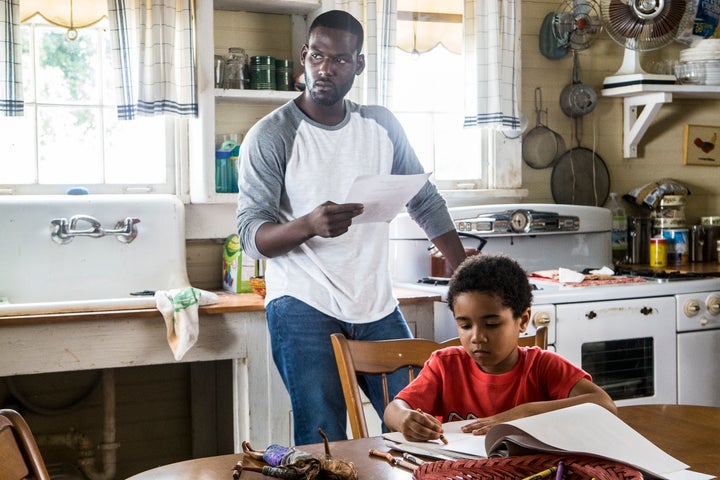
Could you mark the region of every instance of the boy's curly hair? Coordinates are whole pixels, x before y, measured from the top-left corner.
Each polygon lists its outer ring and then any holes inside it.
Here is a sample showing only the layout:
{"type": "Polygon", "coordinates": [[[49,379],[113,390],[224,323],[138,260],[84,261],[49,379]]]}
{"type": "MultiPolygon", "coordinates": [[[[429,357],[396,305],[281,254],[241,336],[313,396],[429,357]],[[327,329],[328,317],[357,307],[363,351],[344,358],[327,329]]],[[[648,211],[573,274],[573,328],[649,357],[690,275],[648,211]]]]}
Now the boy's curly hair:
{"type": "Polygon", "coordinates": [[[526,271],[512,258],[502,255],[478,254],[465,259],[454,273],[449,283],[447,300],[450,310],[454,312],[454,300],[461,293],[478,291],[492,295],[500,299],[502,305],[512,310],[515,318],[519,317],[525,310],[531,306],[532,298],[532,288],[528,280],[526,271]]]}

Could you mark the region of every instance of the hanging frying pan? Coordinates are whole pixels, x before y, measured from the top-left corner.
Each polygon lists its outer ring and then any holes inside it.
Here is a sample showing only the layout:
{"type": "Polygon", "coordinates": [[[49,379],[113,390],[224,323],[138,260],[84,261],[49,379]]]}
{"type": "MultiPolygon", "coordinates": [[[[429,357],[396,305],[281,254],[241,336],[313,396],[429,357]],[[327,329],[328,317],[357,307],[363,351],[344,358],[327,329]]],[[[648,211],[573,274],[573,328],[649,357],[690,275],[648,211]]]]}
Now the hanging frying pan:
{"type": "Polygon", "coordinates": [[[564,153],[553,168],[551,179],[551,190],[554,201],[559,204],[569,204],[591,206],[603,206],[608,198],[610,187],[610,181],[609,172],[605,163],[601,157],[592,150],[584,147],[575,147],[564,153]]]}
{"type": "Polygon", "coordinates": [[[524,137],[522,141],[522,157],[526,164],[533,168],[538,169],[546,168],[552,166],[566,150],[566,146],[562,136],[552,130],[541,122],[542,104],[542,95],[540,87],[536,87],[535,92],[535,102],[536,126],[529,131],[524,137]]]}

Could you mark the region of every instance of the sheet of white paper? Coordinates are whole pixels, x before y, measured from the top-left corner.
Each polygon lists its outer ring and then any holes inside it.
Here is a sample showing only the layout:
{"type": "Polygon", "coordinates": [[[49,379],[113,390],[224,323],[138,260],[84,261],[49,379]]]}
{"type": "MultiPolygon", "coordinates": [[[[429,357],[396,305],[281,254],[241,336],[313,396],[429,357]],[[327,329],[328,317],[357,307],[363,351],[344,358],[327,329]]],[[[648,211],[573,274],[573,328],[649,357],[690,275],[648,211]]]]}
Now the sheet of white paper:
{"type": "Polygon", "coordinates": [[[357,177],[351,187],[344,203],[364,203],[364,212],[352,220],[353,224],[377,222],[390,222],[420,189],[429,178],[430,173],[408,175],[367,175],[357,177]]]}
{"type": "Polygon", "coordinates": [[[517,434],[521,438],[525,432],[538,441],[565,451],[592,454],[616,460],[642,469],[662,477],[689,467],[663,451],[606,409],[590,402],[561,409],[500,424],[491,429],[487,437],[487,448],[498,439],[508,434],[517,434]]]}
{"type": "Polygon", "coordinates": [[[460,430],[462,426],[476,420],[461,420],[463,421],[448,422],[443,424],[444,435],[448,442],[447,446],[438,440],[423,442],[416,442],[406,441],[401,432],[394,432],[383,434],[383,438],[392,441],[397,445],[392,447],[398,450],[435,456],[450,456],[456,458],[487,458],[485,446],[485,436],[479,436],[465,433],[460,430]],[[422,450],[421,452],[414,452],[405,449],[422,450]]]}

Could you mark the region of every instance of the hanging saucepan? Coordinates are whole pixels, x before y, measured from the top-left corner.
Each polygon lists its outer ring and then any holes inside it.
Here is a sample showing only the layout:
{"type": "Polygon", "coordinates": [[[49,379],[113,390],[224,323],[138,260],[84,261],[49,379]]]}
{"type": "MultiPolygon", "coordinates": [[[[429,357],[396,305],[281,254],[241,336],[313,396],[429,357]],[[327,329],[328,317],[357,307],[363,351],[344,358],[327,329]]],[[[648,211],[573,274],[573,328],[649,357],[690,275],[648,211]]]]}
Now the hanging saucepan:
{"type": "MultiPolygon", "coordinates": [[[[438,278],[450,278],[452,275],[454,270],[450,264],[439,249],[433,245],[429,248],[430,254],[430,276],[438,278]]],[[[480,242],[477,249],[465,248],[465,252],[467,256],[471,256],[479,254],[487,242],[487,239],[475,235],[463,232],[457,232],[462,237],[467,237],[476,239],[480,242]]]]}
{"type": "Polygon", "coordinates": [[[593,88],[585,84],[580,81],[580,73],[579,62],[577,53],[574,49],[573,52],[572,83],[564,87],[560,95],[560,106],[562,110],[567,116],[574,117],[579,117],[587,114],[593,111],[597,103],[597,94],[593,88]]]}
{"type": "Polygon", "coordinates": [[[535,102],[536,126],[529,131],[524,137],[522,141],[522,157],[526,164],[533,168],[538,169],[546,168],[552,166],[566,150],[566,146],[562,136],[552,130],[541,122],[542,104],[542,95],[540,87],[536,87],[535,92],[535,102]]]}

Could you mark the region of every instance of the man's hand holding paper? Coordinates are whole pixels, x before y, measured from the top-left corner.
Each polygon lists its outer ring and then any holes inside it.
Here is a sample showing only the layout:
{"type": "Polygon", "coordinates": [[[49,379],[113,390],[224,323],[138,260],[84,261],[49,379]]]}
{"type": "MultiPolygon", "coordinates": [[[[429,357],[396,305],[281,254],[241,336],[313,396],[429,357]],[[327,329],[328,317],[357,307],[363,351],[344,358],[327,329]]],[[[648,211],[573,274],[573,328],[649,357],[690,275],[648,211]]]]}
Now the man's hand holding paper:
{"type": "Polygon", "coordinates": [[[408,175],[369,175],[357,177],[351,187],[347,197],[344,203],[362,203],[364,207],[364,212],[353,219],[353,223],[390,222],[422,187],[429,177],[430,173],[408,175]]]}

